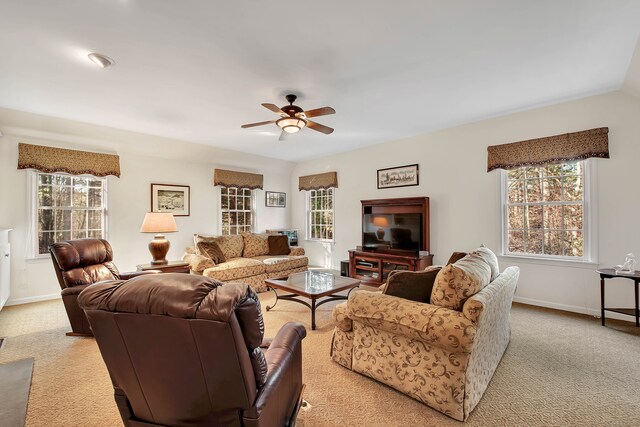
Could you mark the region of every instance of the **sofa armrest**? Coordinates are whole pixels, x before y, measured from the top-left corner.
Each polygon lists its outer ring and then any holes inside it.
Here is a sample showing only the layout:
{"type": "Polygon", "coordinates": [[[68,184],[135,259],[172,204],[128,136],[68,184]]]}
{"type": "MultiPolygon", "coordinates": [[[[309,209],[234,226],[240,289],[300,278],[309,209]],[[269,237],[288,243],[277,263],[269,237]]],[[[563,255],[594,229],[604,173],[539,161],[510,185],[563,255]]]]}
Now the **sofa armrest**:
{"type": "Polygon", "coordinates": [[[289,255],[290,256],[303,256],[305,255],[305,251],[304,248],[300,247],[293,247],[290,252],[289,255]]]}
{"type": "Polygon", "coordinates": [[[415,302],[383,294],[363,291],[353,291],[350,296],[347,304],[348,310],[348,316],[352,321],[357,322],[395,334],[403,335],[443,349],[452,352],[460,352],[469,353],[473,347],[476,333],[476,325],[461,312],[431,304],[415,302]]]}
{"type": "Polygon", "coordinates": [[[353,322],[348,316],[348,310],[347,303],[343,302],[336,305],[332,311],[332,318],[334,323],[337,328],[345,332],[348,332],[352,330],[353,322]]]}
{"type": "Polygon", "coordinates": [[[193,254],[185,254],[182,258],[183,262],[188,262],[190,270],[197,274],[202,275],[203,271],[207,269],[216,265],[214,261],[207,257],[201,255],[193,254]]]}
{"type": "Polygon", "coordinates": [[[145,271],[125,272],[121,272],[118,277],[122,280],[128,280],[142,275],[163,273],[159,270],[147,270],[145,271]]]}
{"type": "Polygon", "coordinates": [[[290,321],[281,328],[265,352],[265,357],[267,364],[267,378],[265,384],[259,389],[257,398],[252,408],[244,412],[245,419],[260,419],[263,412],[273,412],[280,405],[295,406],[302,384],[302,341],[306,334],[306,330],[302,324],[290,321]]]}

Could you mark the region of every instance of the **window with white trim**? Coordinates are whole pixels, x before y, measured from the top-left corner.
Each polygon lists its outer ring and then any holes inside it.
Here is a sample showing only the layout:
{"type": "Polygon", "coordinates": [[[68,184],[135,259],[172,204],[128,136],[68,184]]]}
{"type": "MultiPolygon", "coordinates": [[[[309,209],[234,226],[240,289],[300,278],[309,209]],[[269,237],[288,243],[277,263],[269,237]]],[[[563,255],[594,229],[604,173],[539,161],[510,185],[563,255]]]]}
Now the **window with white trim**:
{"type": "Polygon", "coordinates": [[[240,234],[244,232],[252,232],[255,218],[254,209],[255,203],[253,190],[248,188],[224,187],[220,187],[221,235],[233,235],[240,234]]]}
{"type": "Polygon", "coordinates": [[[334,241],[334,188],[325,189],[309,190],[306,195],[307,199],[307,239],[321,241],[334,241]]]}
{"type": "Polygon", "coordinates": [[[33,172],[31,178],[32,204],[33,208],[32,221],[32,254],[34,258],[48,255],[48,246],[53,243],[68,240],[86,238],[106,238],[107,190],[107,181],[105,177],[77,176],[60,173],[53,173],[33,172]]]}
{"type": "Polygon", "coordinates": [[[590,237],[589,181],[590,177],[588,160],[551,164],[540,166],[526,166],[507,171],[502,171],[503,191],[503,254],[508,255],[516,255],[582,261],[590,261],[591,257],[589,249],[590,237]]]}

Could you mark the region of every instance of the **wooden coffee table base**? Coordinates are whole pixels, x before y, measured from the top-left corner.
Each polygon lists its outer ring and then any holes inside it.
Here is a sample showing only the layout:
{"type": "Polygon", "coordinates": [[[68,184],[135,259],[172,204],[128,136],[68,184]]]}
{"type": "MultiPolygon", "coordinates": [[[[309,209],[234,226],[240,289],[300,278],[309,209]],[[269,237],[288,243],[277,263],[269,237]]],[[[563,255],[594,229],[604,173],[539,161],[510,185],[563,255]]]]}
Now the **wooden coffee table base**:
{"type": "Polygon", "coordinates": [[[346,296],[336,295],[318,298],[314,297],[309,297],[311,304],[303,300],[301,296],[296,294],[292,294],[278,295],[276,289],[268,285],[267,289],[273,291],[276,297],[276,301],[271,305],[266,306],[266,310],[269,311],[275,306],[280,299],[299,303],[311,309],[311,320],[312,330],[316,330],[315,315],[315,311],[317,307],[328,302],[340,300],[347,300],[350,293],[355,288],[351,288],[346,296]],[[321,298],[325,298],[320,301],[317,301],[321,298]]]}

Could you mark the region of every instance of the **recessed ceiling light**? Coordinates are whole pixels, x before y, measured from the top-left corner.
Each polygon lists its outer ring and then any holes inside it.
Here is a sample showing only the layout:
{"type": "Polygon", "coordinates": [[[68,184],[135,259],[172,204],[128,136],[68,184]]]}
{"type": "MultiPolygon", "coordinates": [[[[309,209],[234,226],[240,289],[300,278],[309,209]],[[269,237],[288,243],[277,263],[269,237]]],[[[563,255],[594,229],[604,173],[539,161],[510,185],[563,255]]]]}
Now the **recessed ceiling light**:
{"type": "Polygon", "coordinates": [[[89,56],[88,57],[91,61],[97,65],[102,68],[106,68],[110,66],[115,64],[115,62],[111,59],[104,55],[97,53],[91,53],[87,55],[89,56]]]}

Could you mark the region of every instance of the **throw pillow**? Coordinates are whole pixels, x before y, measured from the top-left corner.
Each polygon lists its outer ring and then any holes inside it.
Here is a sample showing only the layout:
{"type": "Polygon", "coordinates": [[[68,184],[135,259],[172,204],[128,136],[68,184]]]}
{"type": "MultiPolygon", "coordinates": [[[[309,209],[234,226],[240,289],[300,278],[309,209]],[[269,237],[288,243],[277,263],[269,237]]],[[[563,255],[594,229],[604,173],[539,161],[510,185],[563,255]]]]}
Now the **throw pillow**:
{"type": "Polygon", "coordinates": [[[210,259],[216,264],[222,263],[226,261],[225,257],[220,247],[217,242],[213,241],[199,241],[196,246],[201,255],[205,256],[210,259]]]}
{"type": "Polygon", "coordinates": [[[471,253],[462,259],[453,264],[447,265],[441,269],[436,278],[431,296],[431,304],[459,311],[461,310],[466,300],[484,288],[490,282],[491,274],[491,269],[481,256],[475,253],[471,253]]]}
{"type": "Polygon", "coordinates": [[[415,272],[409,271],[396,272],[390,276],[382,293],[388,295],[394,296],[413,301],[424,303],[429,303],[434,283],[440,268],[434,268],[423,271],[419,271],[415,272]]]}
{"type": "Polygon", "coordinates": [[[287,236],[283,235],[268,235],[268,255],[288,255],[290,252],[289,244],[289,240],[287,236]]]}
{"type": "Polygon", "coordinates": [[[447,265],[452,264],[465,257],[468,254],[465,252],[459,252],[455,251],[457,252],[453,252],[446,264],[447,265]]]}
{"type": "Polygon", "coordinates": [[[244,240],[244,246],[243,257],[248,258],[264,255],[269,255],[269,250],[268,237],[266,234],[244,233],[243,232],[242,237],[244,240]]]}
{"type": "Polygon", "coordinates": [[[491,277],[490,281],[493,281],[500,274],[498,261],[497,257],[493,251],[483,245],[473,252],[477,254],[490,266],[491,272],[491,277]]]}
{"type": "Polygon", "coordinates": [[[220,248],[226,261],[234,258],[242,257],[243,245],[244,247],[243,237],[239,235],[219,236],[205,236],[197,234],[194,234],[194,243],[197,250],[197,244],[202,241],[216,242],[220,248]]]}

